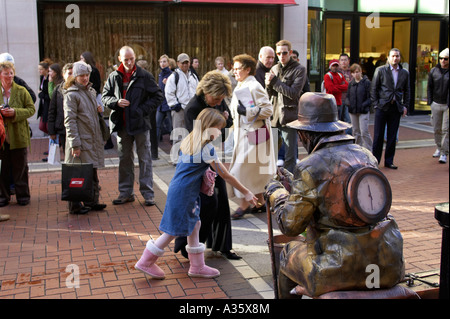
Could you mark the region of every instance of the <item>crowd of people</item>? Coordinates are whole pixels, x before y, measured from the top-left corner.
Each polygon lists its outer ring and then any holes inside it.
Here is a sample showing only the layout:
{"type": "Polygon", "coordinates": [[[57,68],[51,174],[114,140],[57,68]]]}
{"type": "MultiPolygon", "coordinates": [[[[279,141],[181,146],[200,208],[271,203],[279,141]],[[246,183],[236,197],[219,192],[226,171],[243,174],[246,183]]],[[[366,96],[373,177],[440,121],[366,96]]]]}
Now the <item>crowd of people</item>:
{"type": "MultiPolygon", "coordinates": [[[[176,170],[169,187],[168,197],[160,227],[162,234],[156,241],[150,240],[135,268],[155,278],[164,279],[164,273],[155,263],[169,243],[175,238],[175,250],[191,260],[189,275],[211,278],[219,275],[219,271],[204,265],[203,252],[207,246],[231,259],[241,259],[232,249],[231,218],[238,219],[248,213],[265,211],[264,188],[277,172],[277,166],[283,166],[286,172],[293,173],[298,162],[298,132],[289,123],[298,120],[298,107],[301,96],[310,90],[306,67],[298,61],[298,54],[288,40],[281,40],[273,46],[262,46],[257,59],[244,53],[232,58],[232,70],[226,70],[224,57],[216,57],[215,69],[200,76],[198,70],[199,61],[182,52],[174,60],[165,54],[159,58],[160,73],[157,80],[136,57],[133,47],[125,46],[120,49],[118,59],[120,64],[111,71],[103,84],[92,53],[83,51],[79,61],[61,66],[48,60],[39,63],[40,80],[37,115],[40,130],[48,135],[50,140],[59,144],[64,151],[66,162],[78,158],[94,166],[94,198],[92,202],[69,202],[69,214],[85,214],[92,210],[104,210],[108,205],[100,202],[100,182],[96,171],[104,166],[104,149],[113,146],[110,134],[116,134],[119,159],[118,176],[118,195],[111,204],[120,205],[135,201],[134,184],[134,146],[139,162],[139,190],[147,207],[155,205],[153,182],[153,161],[158,159],[158,144],[164,133],[170,132],[170,140],[173,145],[171,157],[176,170]],[[211,169],[217,174],[212,195],[200,192],[207,169],[211,169]],[[218,156],[216,144],[231,144],[231,163],[227,169],[218,156]],[[227,201],[234,196],[239,199],[239,208],[232,214],[227,201]],[[109,127],[105,133],[104,114],[109,114],[109,127]]],[[[375,69],[372,80],[362,73],[362,66],[351,63],[347,54],[329,62],[329,70],[324,77],[324,92],[336,102],[339,120],[353,124],[345,126],[345,133],[354,137],[355,143],[372,152],[379,164],[382,156],[384,133],[387,128],[384,167],[395,169],[394,159],[397,133],[401,117],[407,114],[410,99],[409,72],[401,67],[399,49],[392,48],[385,64],[375,69]],[[374,139],[369,132],[369,112],[375,112],[374,139]]],[[[18,205],[28,205],[30,201],[28,178],[27,151],[30,144],[30,131],[27,119],[34,115],[36,96],[24,81],[15,75],[14,60],[9,53],[0,54],[1,105],[1,150],[0,207],[7,206],[15,193],[18,205]]],[[[440,52],[438,65],[429,73],[428,93],[437,148],[434,155],[444,164],[448,155],[448,49],[440,52]]]]}

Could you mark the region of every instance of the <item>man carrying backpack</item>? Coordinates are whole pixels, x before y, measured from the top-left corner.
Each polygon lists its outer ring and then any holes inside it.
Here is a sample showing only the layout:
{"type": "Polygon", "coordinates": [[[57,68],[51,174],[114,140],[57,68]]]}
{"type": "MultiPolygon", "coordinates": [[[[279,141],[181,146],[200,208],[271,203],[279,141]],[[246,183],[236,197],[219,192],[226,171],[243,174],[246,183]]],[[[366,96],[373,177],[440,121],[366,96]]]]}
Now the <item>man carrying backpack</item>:
{"type": "Polygon", "coordinates": [[[171,110],[173,131],[172,130],[171,139],[174,145],[186,136],[182,134],[185,132],[184,114],[184,109],[192,97],[194,97],[198,83],[198,79],[190,70],[190,57],[185,53],[180,53],[177,58],[177,63],[178,67],[167,80],[165,88],[165,96],[168,104],[171,110]]]}
{"type": "Polygon", "coordinates": [[[330,61],[329,66],[330,71],[325,74],[324,79],[324,86],[326,93],[334,95],[336,102],[338,108],[339,118],[341,118],[342,106],[342,92],[346,92],[348,88],[348,83],[343,75],[338,71],[339,67],[339,61],[335,59],[330,61]]]}

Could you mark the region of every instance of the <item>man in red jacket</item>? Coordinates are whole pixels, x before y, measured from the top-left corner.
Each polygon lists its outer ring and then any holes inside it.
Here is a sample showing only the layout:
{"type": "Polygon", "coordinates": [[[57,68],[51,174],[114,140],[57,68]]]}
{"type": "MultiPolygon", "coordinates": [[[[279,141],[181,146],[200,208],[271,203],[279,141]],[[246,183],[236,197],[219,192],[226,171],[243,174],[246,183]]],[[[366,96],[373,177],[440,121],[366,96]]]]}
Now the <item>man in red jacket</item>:
{"type": "Polygon", "coordinates": [[[339,61],[335,59],[330,61],[329,66],[330,71],[325,74],[324,79],[324,86],[326,90],[326,93],[334,95],[336,102],[338,108],[339,118],[341,118],[342,106],[342,92],[346,92],[348,87],[348,83],[345,79],[344,75],[338,71],[339,67],[339,61]]]}

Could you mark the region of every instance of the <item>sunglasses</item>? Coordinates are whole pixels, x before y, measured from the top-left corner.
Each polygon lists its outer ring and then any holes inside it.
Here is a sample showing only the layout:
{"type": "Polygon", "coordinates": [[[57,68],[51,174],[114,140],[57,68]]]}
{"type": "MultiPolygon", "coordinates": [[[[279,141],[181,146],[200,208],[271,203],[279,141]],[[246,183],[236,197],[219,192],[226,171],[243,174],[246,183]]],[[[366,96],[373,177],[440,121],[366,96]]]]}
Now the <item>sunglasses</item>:
{"type": "Polygon", "coordinates": [[[288,51],[284,51],[282,52],[277,52],[275,53],[279,56],[282,55],[284,56],[288,54],[290,52],[288,51]]]}
{"type": "Polygon", "coordinates": [[[446,61],[450,60],[449,59],[448,57],[439,57],[439,59],[446,61]]]}

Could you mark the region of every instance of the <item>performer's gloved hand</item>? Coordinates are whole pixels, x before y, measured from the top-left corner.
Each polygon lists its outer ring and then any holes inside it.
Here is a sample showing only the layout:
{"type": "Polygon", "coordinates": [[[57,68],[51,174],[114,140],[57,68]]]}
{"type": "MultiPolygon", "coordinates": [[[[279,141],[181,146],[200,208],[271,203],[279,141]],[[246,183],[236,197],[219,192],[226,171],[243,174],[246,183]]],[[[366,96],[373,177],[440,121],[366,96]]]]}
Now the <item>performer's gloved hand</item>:
{"type": "Polygon", "coordinates": [[[280,189],[284,189],[284,187],[282,183],[278,180],[275,178],[276,179],[272,179],[265,187],[265,190],[264,197],[266,200],[270,198],[270,197],[276,190],[280,189]]]}
{"type": "Polygon", "coordinates": [[[246,108],[239,99],[238,101],[239,105],[238,104],[237,110],[238,114],[245,116],[246,116],[246,108]]]}
{"type": "Polygon", "coordinates": [[[181,104],[179,103],[174,106],[170,108],[172,109],[170,110],[173,110],[177,112],[179,112],[182,108],[181,104]]]}
{"type": "Polygon", "coordinates": [[[289,193],[290,193],[292,188],[294,177],[294,176],[291,172],[286,169],[282,167],[279,167],[277,171],[278,177],[279,180],[289,193]]]}

